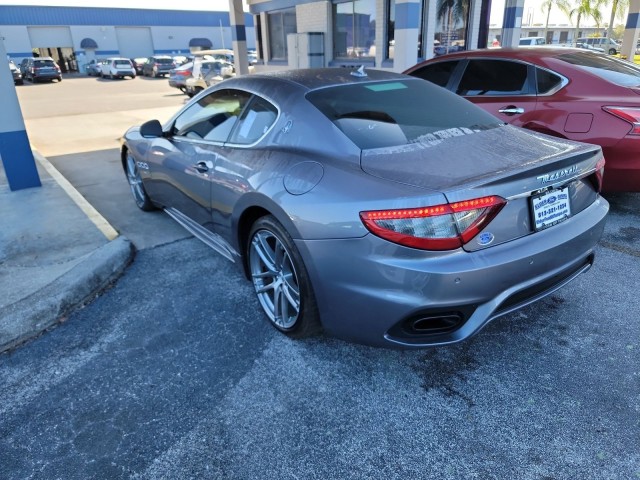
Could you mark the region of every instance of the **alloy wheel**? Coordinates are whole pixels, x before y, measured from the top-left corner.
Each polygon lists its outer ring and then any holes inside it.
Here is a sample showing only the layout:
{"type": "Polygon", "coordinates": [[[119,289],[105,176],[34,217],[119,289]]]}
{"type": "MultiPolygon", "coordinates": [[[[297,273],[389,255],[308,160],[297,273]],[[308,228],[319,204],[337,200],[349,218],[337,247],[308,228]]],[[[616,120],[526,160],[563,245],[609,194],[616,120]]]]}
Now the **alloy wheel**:
{"type": "Polygon", "coordinates": [[[281,240],[272,232],[268,230],[258,230],[252,238],[250,248],[250,265],[251,277],[260,303],[270,320],[281,330],[287,330],[294,327],[300,315],[301,306],[299,281],[289,252],[281,240]]]}

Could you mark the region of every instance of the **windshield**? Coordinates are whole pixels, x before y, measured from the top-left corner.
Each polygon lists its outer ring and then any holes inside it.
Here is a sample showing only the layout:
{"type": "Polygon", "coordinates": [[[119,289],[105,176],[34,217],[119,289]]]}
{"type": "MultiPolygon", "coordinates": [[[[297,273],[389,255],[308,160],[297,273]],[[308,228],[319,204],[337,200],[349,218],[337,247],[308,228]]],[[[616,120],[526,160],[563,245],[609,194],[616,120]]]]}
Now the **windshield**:
{"type": "Polygon", "coordinates": [[[563,61],[579,67],[597,76],[615,84],[622,86],[636,86],[640,85],[640,68],[632,64],[615,59],[609,56],[589,54],[580,52],[573,52],[560,55],[557,58],[563,61]]]}
{"type": "Polygon", "coordinates": [[[371,82],[326,88],[307,93],[307,99],[325,115],[361,149],[382,148],[417,143],[436,141],[457,136],[470,134],[502,125],[501,121],[464,99],[444,89],[422,80],[402,80],[382,82],[371,82]]]}

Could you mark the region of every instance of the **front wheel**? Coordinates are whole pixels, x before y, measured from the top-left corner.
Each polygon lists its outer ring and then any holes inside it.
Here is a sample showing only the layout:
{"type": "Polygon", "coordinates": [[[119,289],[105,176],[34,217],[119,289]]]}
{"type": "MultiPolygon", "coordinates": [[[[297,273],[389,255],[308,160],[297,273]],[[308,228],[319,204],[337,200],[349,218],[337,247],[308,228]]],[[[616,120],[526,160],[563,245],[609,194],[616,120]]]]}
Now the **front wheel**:
{"type": "Polygon", "coordinates": [[[144,211],[151,211],[155,209],[153,204],[147,194],[145,189],[135,160],[131,153],[127,151],[126,164],[126,169],[127,179],[137,206],[144,211]]]}
{"type": "Polygon", "coordinates": [[[611,55],[615,55],[617,53],[616,50],[617,49],[612,48],[609,50],[609,54],[611,55]]]}
{"type": "Polygon", "coordinates": [[[311,283],[302,259],[289,234],[275,218],[269,215],[258,219],[252,227],[247,248],[250,275],[260,304],[273,326],[280,331],[294,338],[301,338],[318,333],[320,329],[318,310],[311,283]]]}

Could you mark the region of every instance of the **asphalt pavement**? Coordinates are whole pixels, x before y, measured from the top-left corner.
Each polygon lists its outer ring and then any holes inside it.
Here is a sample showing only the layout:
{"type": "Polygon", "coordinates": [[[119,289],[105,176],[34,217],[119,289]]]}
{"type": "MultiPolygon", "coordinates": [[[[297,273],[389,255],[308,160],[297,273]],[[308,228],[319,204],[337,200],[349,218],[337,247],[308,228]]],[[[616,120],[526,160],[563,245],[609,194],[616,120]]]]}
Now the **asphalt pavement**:
{"type": "Polygon", "coordinates": [[[93,207],[86,202],[46,159],[36,152],[37,164],[42,186],[16,191],[9,189],[4,169],[0,167],[0,289],[0,352],[10,349],[64,320],[70,312],[89,301],[119,277],[133,258],[134,248],[129,240],[119,235],[93,207]]]}

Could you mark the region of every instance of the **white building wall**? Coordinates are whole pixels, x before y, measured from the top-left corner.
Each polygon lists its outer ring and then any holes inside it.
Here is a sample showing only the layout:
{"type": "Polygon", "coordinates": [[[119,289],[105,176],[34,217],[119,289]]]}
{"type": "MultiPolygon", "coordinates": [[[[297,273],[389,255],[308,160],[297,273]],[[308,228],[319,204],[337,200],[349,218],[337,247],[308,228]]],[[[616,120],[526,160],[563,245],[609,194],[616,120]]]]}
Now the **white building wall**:
{"type": "Polygon", "coordinates": [[[32,49],[29,36],[28,31],[26,26],[0,26],[0,37],[4,37],[4,45],[7,53],[17,65],[21,60],[29,55],[32,49]]]}
{"type": "Polygon", "coordinates": [[[324,52],[325,54],[324,63],[326,67],[333,58],[333,46],[332,5],[330,2],[324,1],[299,5],[296,6],[296,11],[297,33],[320,32],[324,34],[324,52]]]}

